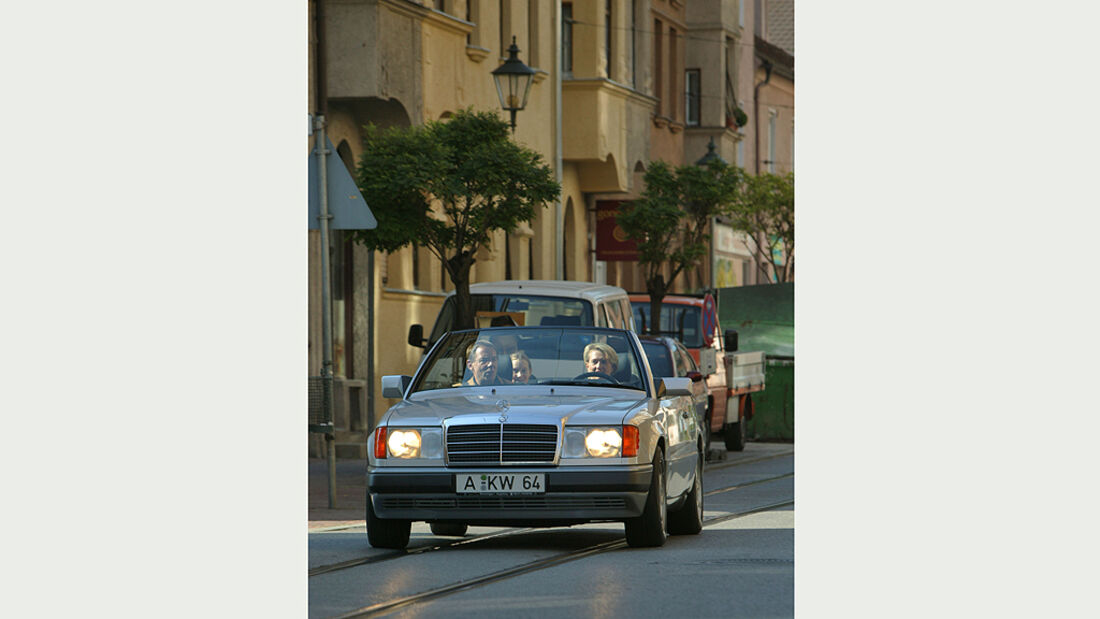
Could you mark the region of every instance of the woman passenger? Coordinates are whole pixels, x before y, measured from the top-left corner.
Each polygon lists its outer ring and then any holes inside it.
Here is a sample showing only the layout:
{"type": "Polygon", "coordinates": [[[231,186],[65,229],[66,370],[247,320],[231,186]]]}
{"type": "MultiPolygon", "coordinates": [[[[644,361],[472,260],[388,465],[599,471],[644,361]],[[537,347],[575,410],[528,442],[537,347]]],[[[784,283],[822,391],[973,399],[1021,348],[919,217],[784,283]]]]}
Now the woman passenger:
{"type": "Polygon", "coordinates": [[[529,357],[522,351],[512,352],[510,356],[512,371],[512,384],[533,384],[536,380],[531,374],[531,363],[529,357]]]}

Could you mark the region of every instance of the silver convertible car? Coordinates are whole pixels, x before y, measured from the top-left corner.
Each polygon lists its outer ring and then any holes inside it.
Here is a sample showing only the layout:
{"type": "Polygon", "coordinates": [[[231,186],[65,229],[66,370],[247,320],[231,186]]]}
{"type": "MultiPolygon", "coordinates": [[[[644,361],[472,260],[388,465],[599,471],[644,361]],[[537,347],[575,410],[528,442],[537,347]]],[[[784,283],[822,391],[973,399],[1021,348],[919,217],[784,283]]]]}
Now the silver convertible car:
{"type": "Polygon", "coordinates": [[[411,521],[427,521],[436,535],[464,535],[468,526],[560,526],[599,521],[623,521],[630,546],[661,546],[667,534],[697,534],[702,530],[703,496],[702,486],[703,440],[688,378],[653,377],[637,336],[632,331],[592,327],[503,327],[450,332],[437,342],[413,376],[385,376],[382,380],[382,397],[401,399],[382,418],[368,442],[369,457],[366,519],[369,542],[374,547],[405,548],[409,541],[411,521]]]}

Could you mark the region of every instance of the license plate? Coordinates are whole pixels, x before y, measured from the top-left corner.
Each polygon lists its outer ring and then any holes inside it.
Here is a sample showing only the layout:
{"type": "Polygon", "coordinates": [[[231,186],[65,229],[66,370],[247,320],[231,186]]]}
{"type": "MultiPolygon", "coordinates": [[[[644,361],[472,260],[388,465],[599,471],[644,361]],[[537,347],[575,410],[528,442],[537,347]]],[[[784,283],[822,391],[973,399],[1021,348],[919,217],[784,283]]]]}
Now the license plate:
{"type": "Polygon", "coordinates": [[[528,473],[457,473],[456,478],[456,493],[461,494],[533,494],[545,492],[545,475],[528,473]]]}

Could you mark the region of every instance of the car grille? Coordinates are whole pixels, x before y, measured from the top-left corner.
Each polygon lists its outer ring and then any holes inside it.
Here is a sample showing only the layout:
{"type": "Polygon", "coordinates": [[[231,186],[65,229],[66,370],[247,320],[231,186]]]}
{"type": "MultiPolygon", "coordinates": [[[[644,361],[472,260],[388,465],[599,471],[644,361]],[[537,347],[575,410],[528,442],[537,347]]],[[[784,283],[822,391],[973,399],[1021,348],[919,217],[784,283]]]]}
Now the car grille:
{"type": "Polygon", "coordinates": [[[513,509],[536,510],[571,509],[610,509],[619,510],[627,508],[625,499],[617,497],[558,497],[536,496],[525,497],[513,496],[470,496],[451,498],[428,498],[386,497],[382,498],[382,507],[394,509],[483,509],[513,509]]]}
{"type": "Polygon", "coordinates": [[[446,439],[448,462],[454,464],[522,463],[554,462],[558,443],[558,427],[554,425],[526,424],[477,424],[452,426],[447,429],[446,439]]]}

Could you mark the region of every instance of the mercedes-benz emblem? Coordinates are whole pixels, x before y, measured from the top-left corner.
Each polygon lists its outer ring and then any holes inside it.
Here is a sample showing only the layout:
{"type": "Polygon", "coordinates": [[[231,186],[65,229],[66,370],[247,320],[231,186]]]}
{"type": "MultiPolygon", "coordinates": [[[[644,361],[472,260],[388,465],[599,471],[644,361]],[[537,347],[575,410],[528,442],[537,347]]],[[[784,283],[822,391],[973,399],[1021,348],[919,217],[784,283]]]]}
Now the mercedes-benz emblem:
{"type": "Polygon", "coordinates": [[[502,423],[506,422],[508,417],[507,412],[510,407],[509,403],[505,400],[502,399],[497,401],[496,405],[501,414],[499,418],[499,422],[502,423]]]}

